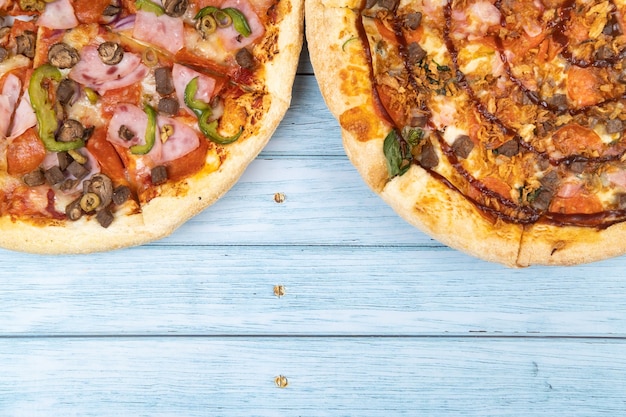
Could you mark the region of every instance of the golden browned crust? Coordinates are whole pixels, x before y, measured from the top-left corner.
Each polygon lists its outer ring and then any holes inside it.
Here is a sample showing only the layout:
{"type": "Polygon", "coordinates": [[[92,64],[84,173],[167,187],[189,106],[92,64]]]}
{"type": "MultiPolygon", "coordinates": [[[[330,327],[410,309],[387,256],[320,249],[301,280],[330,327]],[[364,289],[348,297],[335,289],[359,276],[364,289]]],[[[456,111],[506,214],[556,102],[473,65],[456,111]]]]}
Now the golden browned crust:
{"type": "MultiPolygon", "coordinates": [[[[292,87],[296,72],[303,39],[303,2],[299,0],[279,1],[277,13],[279,20],[272,32],[275,36],[271,45],[273,57],[263,64],[265,76],[264,91],[260,92],[263,107],[256,109],[254,126],[246,126],[246,133],[240,140],[224,147],[225,156],[221,164],[214,162],[215,154],[210,152],[207,157],[208,165],[220,166],[217,170],[204,170],[194,176],[182,180],[178,183],[161,186],[157,196],[141,207],[140,211],[122,207],[116,214],[114,222],[106,229],[100,226],[94,217],[84,217],[75,222],[57,221],[35,223],[25,219],[12,219],[6,216],[0,218],[0,246],[12,250],[43,254],[76,254],[110,250],[147,243],[167,236],[182,224],[215,202],[234,185],[250,163],[265,146],[280,123],[290,104],[292,87]]],[[[262,45],[253,53],[262,54],[266,45],[262,45]]]]}
{"type": "Polygon", "coordinates": [[[564,227],[556,225],[538,224],[528,226],[502,221],[486,215],[468,198],[434,177],[416,164],[401,176],[389,179],[383,147],[384,138],[391,128],[377,113],[372,98],[372,86],[369,63],[356,26],[356,19],[360,18],[357,5],[335,0],[307,0],[305,4],[307,38],[312,63],[322,93],[331,112],[337,119],[341,127],[344,146],[348,156],[369,186],[403,218],[414,226],[449,246],[484,260],[501,263],[510,267],[525,267],[531,265],[569,265],[594,261],[626,253],[626,243],[621,237],[626,225],[620,224],[601,230],[584,227],[564,227]]]}
{"type": "Polygon", "coordinates": [[[521,266],[516,262],[523,230],[522,226],[498,221],[495,222],[484,215],[462,195],[452,190],[417,166],[413,166],[407,173],[390,181],[381,193],[381,197],[402,217],[411,224],[449,246],[485,260],[499,262],[511,267],[521,266]]]}
{"type": "Polygon", "coordinates": [[[389,127],[375,112],[369,73],[369,67],[355,23],[357,15],[353,9],[346,7],[328,7],[320,0],[306,1],[306,27],[309,52],[318,83],[324,98],[331,112],[338,120],[342,128],[344,144],[348,156],[365,180],[376,192],[380,192],[387,180],[385,157],[382,152],[382,143],[389,127]]]}
{"type": "Polygon", "coordinates": [[[626,228],[625,223],[619,223],[606,229],[600,230],[592,228],[570,227],[553,225],[539,224],[527,227],[524,232],[518,262],[521,267],[535,264],[548,265],[573,265],[598,261],[626,253],[626,242],[623,238],[626,228]]]}

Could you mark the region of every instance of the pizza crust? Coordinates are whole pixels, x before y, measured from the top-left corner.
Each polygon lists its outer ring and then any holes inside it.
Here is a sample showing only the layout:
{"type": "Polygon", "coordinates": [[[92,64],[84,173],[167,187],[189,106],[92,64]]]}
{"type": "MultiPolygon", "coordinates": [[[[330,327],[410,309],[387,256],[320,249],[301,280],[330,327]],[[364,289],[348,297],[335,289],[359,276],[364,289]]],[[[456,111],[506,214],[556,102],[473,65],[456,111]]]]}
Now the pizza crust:
{"type": "Polygon", "coordinates": [[[510,267],[526,267],[532,265],[569,265],[595,261],[626,253],[626,244],[620,235],[626,231],[626,225],[620,223],[605,230],[582,227],[562,227],[557,225],[541,224],[526,226],[495,219],[484,214],[478,207],[459,192],[455,191],[415,164],[401,176],[389,179],[383,147],[384,139],[391,128],[377,112],[372,97],[370,66],[356,25],[359,5],[339,0],[307,0],[305,6],[307,40],[312,63],[320,89],[328,107],[340,124],[345,152],[369,187],[410,224],[447,245],[483,260],[500,263],[510,267]]]}
{"type": "Polygon", "coordinates": [[[370,70],[357,29],[354,23],[357,15],[353,9],[346,7],[327,8],[322,1],[312,0],[306,2],[306,27],[309,53],[319,87],[326,103],[331,112],[338,120],[342,128],[343,144],[349,158],[371,188],[376,192],[381,192],[388,179],[385,158],[382,152],[382,141],[390,128],[376,113],[372,99],[372,86],[369,80],[370,70]]]}
{"type": "Polygon", "coordinates": [[[185,222],[215,202],[235,184],[248,166],[267,144],[289,107],[291,100],[292,87],[294,82],[303,40],[303,2],[299,0],[280,1],[281,11],[285,12],[284,17],[278,25],[278,35],[276,46],[279,53],[270,61],[264,65],[266,75],[265,86],[270,103],[269,108],[262,110],[263,117],[256,125],[257,129],[254,134],[227,146],[227,156],[217,171],[208,175],[196,176],[186,180],[189,191],[186,195],[164,196],[154,199],[142,207],[144,221],[153,237],[149,240],[159,239],[168,235],[185,222]],[[164,212],[171,221],[163,222],[164,212]]]}
{"type": "Polygon", "coordinates": [[[573,265],[598,261],[626,253],[626,243],[623,238],[626,228],[625,223],[620,223],[603,230],[589,228],[555,226],[557,225],[538,224],[527,227],[524,232],[518,262],[519,266],[527,266],[536,264],[547,265],[573,265]]]}
{"type": "MultiPolygon", "coordinates": [[[[246,126],[252,133],[223,148],[226,155],[218,170],[207,174],[202,172],[176,183],[160,186],[157,196],[142,206],[139,212],[131,210],[132,214],[118,209],[113,223],[106,229],[100,226],[94,216],[86,216],[74,222],[67,221],[15,219],[5,216],[0,218],[0,246],[12,250],[40,254],[77,254],[111,250],[138,245],[166,237],[186,221],[214,203],[234,185],[248,166],[266,145],[290,106],[292,88],[296,73],[303,40],[303,0],[281,0],[278,4],[279,9],[277,14],[281,20],[271,29],[276,35],[271,46],[274,53],[271,58],[262,64],[266,75],[263,96],[263,108],[256,114],[258,118],[253,126],[246,126]]],[[[263,54],[264,44],[254,53],[263,54]]]]}

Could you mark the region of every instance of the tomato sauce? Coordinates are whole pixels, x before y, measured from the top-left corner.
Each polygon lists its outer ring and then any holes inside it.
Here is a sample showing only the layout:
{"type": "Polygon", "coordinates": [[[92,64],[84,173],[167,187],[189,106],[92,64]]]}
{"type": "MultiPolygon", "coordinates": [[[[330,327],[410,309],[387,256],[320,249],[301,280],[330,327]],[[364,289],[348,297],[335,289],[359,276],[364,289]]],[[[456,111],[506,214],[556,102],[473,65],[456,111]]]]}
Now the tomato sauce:
{"type": "Polygon", "coordinates": [[[111,4],[111,0],[91,0],[87,1],[83,0],[73,0],[72,3],[76,17],[80,23],[99,23],[105,9],[111,4]]]}

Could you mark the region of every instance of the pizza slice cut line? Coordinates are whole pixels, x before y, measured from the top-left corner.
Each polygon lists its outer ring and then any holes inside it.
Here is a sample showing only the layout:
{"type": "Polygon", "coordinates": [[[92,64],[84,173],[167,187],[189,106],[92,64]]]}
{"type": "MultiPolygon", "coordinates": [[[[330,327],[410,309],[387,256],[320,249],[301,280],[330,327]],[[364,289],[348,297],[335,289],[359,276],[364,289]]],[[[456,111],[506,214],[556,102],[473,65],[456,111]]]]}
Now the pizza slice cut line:
{"type": "Polygon", "coordinates": [[[221,196],[235,181],[268,140],[289,105],[291,89],[287,82],[294,79],[302,38],[302,3],[257,0],[193,1],[152,0],[79,2],[71,0],[39,1],[4,2],[0,9],[2,25],[0,74],[0,128],[5,142],[0,150],[6,156],[0,188],[0,216],[6,230],[0,244],[7,248],[42,253],[79,253],[130,246],[162,237],[221,196]],[[278,65],[282,68],[282,86],[268,69],[278,65]],[[77,242],[62,242],[61,234],[82,235],[77,242]],[[19,239],[21,233],[32,233],[32,239],[19,239]],[[100,232],[103,241],[87,237],[100,232]],[[133,231],[123,231],[131,223],[133,231]]]}
{"type": "Polygon", "coordinates": [[[593,261],[624,252],[624,246],[618,242],[607,248],[593,246],[623,229],[626,212],[622,197],[625,191],[621,179],[624,167],[623,110],[625,92],[622,73],[621,50],[623,7],[614,2],[590,2],[583,4],[571,0],[548,6],[537,3],[475,0],[467,2],[449,1],[444,3],[395,1],[338,2],[330,1],[309,1],[307,12],[309,39],[317,35],[321,16],[335,18],[340,28],[334,34],[340,39],[331,52],[350,56],[351,64],[363,71],[359,78],[346,76],[347,67],[317,50],[316,42],[310,42],[313,63],[325,98],[342,127],[346,151],[367,182],[407,220],[448,244],[483,258],[521,267],[533,263],[564,264],[593,261]],[[471,242],[483,232],[498,236],[490,246],[471,242]],[[325,72],[330,71],[339,85],[340,99],[334,98],[325,72]],[[454,235],[465,227],[462,222],[473,222],[463,238],[454,235]],[[496,253],[498,244],[511,246],[507,253],[496,253]]]}

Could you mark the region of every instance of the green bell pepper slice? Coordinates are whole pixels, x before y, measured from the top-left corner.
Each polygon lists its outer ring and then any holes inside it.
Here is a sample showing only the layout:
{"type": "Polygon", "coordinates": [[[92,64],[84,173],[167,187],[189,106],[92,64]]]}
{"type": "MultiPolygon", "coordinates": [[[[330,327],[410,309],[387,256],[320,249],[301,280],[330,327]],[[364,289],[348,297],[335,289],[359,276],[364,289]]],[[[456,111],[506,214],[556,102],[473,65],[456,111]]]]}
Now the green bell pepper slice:
{"type": "Polygon", "coordinates": [[[184,97],[183,95],[185,105],[191,109],[196,115],[199,118],[203,112],[210,109],[209,104],[195,98],[197,92],[198,86],[198,77],[194,77],[187,85],[184,92],[184,97]]]}
{"type": "Polygon", "coordinates": [[[135,0],[135,7],[140,10],[151,12],[159,16],[163,15],[165,12],[164,8],[158,4],[150,0],[135,0]]]}
{"type": "Polygon", "coordinates": [[[247,20],[241,11],[235,8],[230,7],[221,10],[230,16],[233,22],[233,25],[236,31],[245,37],[251,36],[252,31],[247,20]]]}
{"type": "Polygon", "coordinates": [[[224,145],[232,143],[239,139],[239,138],[243,132],[243,127],[240,127],[239,132],[229,137],[223,136],[217,132],[218,121],[216,120],[209,122],[208,121],[211,115],[211,110],[207,110],[199,117],[198,122],[199,127],[201,131],[204,135],[212,141],[218,144],[224,145]]]}
{"type": "Polygon", "coordinates": [[[232,136],[227,137],[220,135],[217,131],[218,122],[216,120],[209,122],[209,119],[212,114],[212,110],[209,104],[195,98],[198,86],[198,77],[194,77],[186,86],[184,94],[184,102],[196,115],[198,119],[198,125],[200,130],[207,138],[216,143],[223,145],[233,143],[239,138],[243,131],[243,127],[240,127],[239,132],[232,136]]]}
{"type": "Polygon", "coordinates": [[[228,8],[220,9],[214,6],[206,6],[199,11],[195,16],[194,19],[200,19],[205,16],[210,14],[214,14],[221,11],[227,14],[231,18],[233,26],[237,32],[245,37],[249,37],[252,32],[248,22],[244,14],[239,10],[235,8],[230,7],[228,8]]]}
{"type": "Polygon", "coordinates": [[[156,137],[157,113],[155,109],[148,104],[144,104],[144,111],[147,115],[148,119],[145,136],[145,143],[142,145],[135,145],[130,147],[131,154],[142,155],[147,154],[151,150],[155,143],[156,137]]]}
{"type": "Polygon", "coordinates": [[[220,9],[214,6],[207,6],[198,11],[198,12],[194,17],[195,20],[199,19],[209,14],[212,14],[220,9]]]}
{"type": "Polygon", "coordinates": [[[80,148],[84,146],[84,141],[80,139],[68,142],[60,142],[55,139],[55,134],[58,127],[58,122],[53,104],[48,102],[48,88],[43,85],[45,80],[50,80],[60,82],[63,77],[58,68],[48,64],[45,64],[35,69],[29,82],[28,91],[31,104],[36,116],[38,127],[38,134],[46,149],[53,152],[62,152],[80,148]]]}

